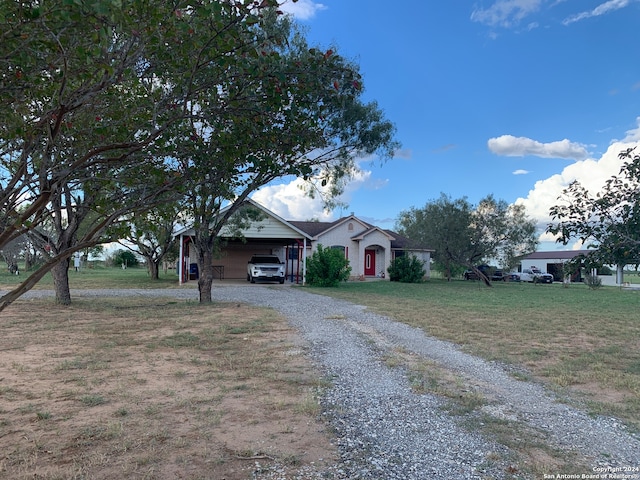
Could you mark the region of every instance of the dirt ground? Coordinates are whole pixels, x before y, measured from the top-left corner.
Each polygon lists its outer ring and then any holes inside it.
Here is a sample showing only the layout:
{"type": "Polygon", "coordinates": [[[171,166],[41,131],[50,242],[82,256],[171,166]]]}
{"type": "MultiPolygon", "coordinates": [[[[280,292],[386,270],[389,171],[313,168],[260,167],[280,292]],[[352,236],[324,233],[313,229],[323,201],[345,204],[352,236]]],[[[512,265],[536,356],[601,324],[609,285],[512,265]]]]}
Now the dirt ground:
{"type": "Polygon", "coordinates": [[[238,305],[202,306],[168,300],[142,298],[123,300],[78,300],[70,307],[58,307],[49,300],[19,301],[3,312],[0,318],[0,479],[238,479],[261,478],[261,472],[277,464],[291,476],[301,469],[322,469],[337,460],[328,429],[320,420],[316,394],[327,384],[304,357],[304,346],[284,320],[271,311],[238,305]]]}

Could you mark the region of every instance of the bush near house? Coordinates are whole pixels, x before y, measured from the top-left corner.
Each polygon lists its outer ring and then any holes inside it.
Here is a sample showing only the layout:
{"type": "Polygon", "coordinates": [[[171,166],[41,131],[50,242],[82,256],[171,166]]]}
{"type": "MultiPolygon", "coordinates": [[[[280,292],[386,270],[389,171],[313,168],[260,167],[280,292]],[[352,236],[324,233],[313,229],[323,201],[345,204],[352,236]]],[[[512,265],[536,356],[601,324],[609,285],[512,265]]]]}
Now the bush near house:
{"type": "Polygon", "coordinates": [[[397,281],[405,283],[421,283],[424,277],[424,262],[420,260],[414,255],[405,255],[394,259],[391,263],[388,269],[389,277],[391,281],[397,281]]]}
{"type": "Polygon", "coordinates": [[[307,281],[310,285],[322,287],[335,287],[342,281],[348,280],[351,270],[348,259],[346,259],[343,252],[337,249],[325,248],[319,244],[318,247],[307,262],[307,281]]]}

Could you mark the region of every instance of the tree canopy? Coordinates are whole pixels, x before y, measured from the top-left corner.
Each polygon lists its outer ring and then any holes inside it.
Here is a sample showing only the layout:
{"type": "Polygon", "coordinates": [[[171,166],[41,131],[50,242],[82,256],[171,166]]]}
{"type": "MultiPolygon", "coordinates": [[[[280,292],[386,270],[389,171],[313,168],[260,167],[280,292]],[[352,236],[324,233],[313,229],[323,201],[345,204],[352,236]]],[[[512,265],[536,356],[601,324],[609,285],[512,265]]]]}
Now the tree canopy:
{"type": "Polygon", "coordinates": [[[330,185],[334,196],[356,168],[354,157],[375,154],[387,159],[396,147],[394,130],[375,103],[362,103],[363,83],[357,67],[330,48],[312,48],[277,9],[277,0],[256,2],[223,0],[138,1],[122,4],[108,0],[5,2],[0,5],[0,162],[0,247],[28,232],[46,247],[47,261],[12,292],[0,298],[0,310],[34,285],[46,272],[60,266],[57,289],[73,253],[101,242],[110,227],[158,204],[178,201],[202,233],[197,248],[207,255],[221,224],[209,225],[212,218],[227,222],[228,216],[215,216],[226,204],[229,217],[251,192],[281,176],[292,175],[330,185]]]}
{"type": "Polygon", "coordinates": [[[290,21],[269,13],[263,26],[260,58],[244,58],[238,68],[242,71],[258,68],[256,77],[240,78],[232,76],[222,89],[230,99],[250,98],[250,104],[256,111],[250,115],[236,116],[223,125],[219,116],[200,117],[189,139],[182,139],[182,146],[177,153],[177,164],[182,176],[191,178],[195,187],[185,193],[184,211],[193,222],[194,234],[193,239],[200,271],[199,283],[200,299],[204,303],[211,300],[212,265],[220,230],[238,210],[252,192],[283,176],[301,177],[309,182],[309,194],[316,192],[314,185],[329,186],[329,202],[341,192],[345,181],[357,171],[356,158],[376,154],[382,160],[391,157],[397,145],[393,137],[395,129],[375,103],[362,103],[363,83],[357,66],[339,55],[335,48],[324,50],[310,46],[290,21]]]}
{"type": "Polygon", "coordinates": [[[429,202],[421,209],[413,208],[400,214],[397,227],[398,231],[417,245],[427,246],[435,250],[433,258],[449,279],[462,268],[472,269],[488,286],[491,282],[476,266],[492,259],[498,260],[504,268],[512,268],[520,257],[535,250],[537,245],[534,222],[527,218],[523,205],[510,205],[502,200],[496,200],[491,194],[484,198],[476,205],[471,204],[466,198],[454,199],[442,193],[440,198],[429,202]]]}
{"type": "Polygon", "coordinates": [[[570,184],[558,199],[559,204],[549,209],[553,222],[548,225],[547,232],[557,235],[557,242],[567,245],[571,241],[578,240],[592,251],[586,257],[577,259],[588,267],[598,267],[605,264],[625,265],[630,264],[640,265],[640,157],[633,147],[620,152],[619,156],[624,162],[618,175],[610,177],[599,192],[593,194],[577,181],[570,184]]]}

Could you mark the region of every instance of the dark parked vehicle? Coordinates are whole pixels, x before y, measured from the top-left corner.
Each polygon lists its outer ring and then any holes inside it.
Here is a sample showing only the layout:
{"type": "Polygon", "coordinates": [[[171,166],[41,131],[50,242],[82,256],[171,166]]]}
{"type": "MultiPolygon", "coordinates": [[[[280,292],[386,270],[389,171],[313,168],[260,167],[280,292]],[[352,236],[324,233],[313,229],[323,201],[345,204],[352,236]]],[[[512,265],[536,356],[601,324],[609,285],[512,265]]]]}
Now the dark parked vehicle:
{"type": "MultiPolygon", "coordinates": [[[[502,270],[498,269],[497,267],[493,267],[488,265],[479,265],[477,268],[488,278],[493,281],[506,281],[506,278],[502,270]]],[[[478,275],[473,270],[469,269],[464,272],[464,276],[465,280],[479,280],[478,275]]]]}

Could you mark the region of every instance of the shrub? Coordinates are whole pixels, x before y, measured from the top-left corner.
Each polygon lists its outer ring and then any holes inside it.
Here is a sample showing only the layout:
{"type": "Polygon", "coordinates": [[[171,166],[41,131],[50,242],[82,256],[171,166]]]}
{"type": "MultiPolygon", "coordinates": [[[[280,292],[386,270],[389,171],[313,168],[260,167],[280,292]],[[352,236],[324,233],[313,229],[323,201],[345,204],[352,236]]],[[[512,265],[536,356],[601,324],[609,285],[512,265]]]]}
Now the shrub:
{"type": "Polygon", "coordinates": [[[342,281],[346,281],[349,277],[351,270],[348,260],[345,257],[343,252],[337,249],[324,248],[320,244],[317,249],[307,261],[307,281],[310,285],[324,287],[332,287],[336,286],[342,281]]]}
{"type": "Polygon", "coordinates": [[[596,289],[601,287],[602,285],[602,279],[597,276],[597,275],[587,274],[584,279],[584,283],[591,289],[596,289]]]}
{"type": "Polygon", "coordinates": [[[394,259],[388,269],[389,277],[391,281],[397,281],[405,283],[418,283],[422,281],[424,276],[424,262],[420,260],[414,255],[405,255],[394,259]]]}

